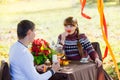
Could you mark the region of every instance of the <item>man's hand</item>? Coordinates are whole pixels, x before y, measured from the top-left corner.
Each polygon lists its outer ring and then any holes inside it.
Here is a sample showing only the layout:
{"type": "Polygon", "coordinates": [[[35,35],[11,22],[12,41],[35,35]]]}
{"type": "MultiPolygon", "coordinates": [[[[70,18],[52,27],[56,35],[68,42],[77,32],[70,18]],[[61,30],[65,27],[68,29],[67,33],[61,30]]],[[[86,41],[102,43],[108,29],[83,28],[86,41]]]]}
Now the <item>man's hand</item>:
{"type": "Polygon", "coordinates": [[[41,64],[43,65],[40,65],[36,67],[37,71],[41,72],[45,72],[47,70],[47,66],[45,64],[41,64]]]}
{"type": "Polygon", "coordinates": [[[59,70],[60,69],[60,65],[58,61],[57,63],[53,63],[52,66],[53,71],[55,72],[59,70]]]}

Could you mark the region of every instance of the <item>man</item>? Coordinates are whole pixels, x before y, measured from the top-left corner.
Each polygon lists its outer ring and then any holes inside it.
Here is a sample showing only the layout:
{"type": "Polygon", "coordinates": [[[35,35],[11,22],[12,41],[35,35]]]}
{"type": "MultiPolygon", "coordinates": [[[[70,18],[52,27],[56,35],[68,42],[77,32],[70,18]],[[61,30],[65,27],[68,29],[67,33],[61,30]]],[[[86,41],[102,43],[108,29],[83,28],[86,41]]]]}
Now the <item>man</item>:
{"type": "Polygon", "coordinates": [[[35,69],[34,64],[34,62],[33,64],[34,59],[32,55],[29,51],[28,49],[28,45],[32,42],[33,42],[35,35],[35,24],[32,22],[28,20],[23,20],[19,23],[18,23],[17,27],[17,31],[18,41],[11,46],[9,54],[10,56],[9,60],[10,62],[10,72],[12,79],[13,80],[48,80],[51,76],[55,74],[55,73],[60,67],[61,66],[57,63],[53,63],[52,66],[51,70],[48,71],[42,74],[39,74],[36,70],[36,69],[40,70],[38,69],[42,67],[38,66],[35,69]]]}

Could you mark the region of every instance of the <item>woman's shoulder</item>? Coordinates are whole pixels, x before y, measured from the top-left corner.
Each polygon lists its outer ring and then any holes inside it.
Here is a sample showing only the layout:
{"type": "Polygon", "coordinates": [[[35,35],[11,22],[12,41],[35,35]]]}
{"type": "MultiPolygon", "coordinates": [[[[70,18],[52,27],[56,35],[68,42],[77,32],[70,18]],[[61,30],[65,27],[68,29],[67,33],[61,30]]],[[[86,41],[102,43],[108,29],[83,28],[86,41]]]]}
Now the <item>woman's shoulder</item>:
{"type": "Polygon", "coordinates": [[[81,38],[87,38],[87,37],[84,33],[80,33],[79,36],[81,38]]]}
{"type": "Polygon", "coordinates": [[[62,33],[58,35],[58,39],[62,40],[61,39],[63,34],[64,36],[65,32],[62,33]]]}

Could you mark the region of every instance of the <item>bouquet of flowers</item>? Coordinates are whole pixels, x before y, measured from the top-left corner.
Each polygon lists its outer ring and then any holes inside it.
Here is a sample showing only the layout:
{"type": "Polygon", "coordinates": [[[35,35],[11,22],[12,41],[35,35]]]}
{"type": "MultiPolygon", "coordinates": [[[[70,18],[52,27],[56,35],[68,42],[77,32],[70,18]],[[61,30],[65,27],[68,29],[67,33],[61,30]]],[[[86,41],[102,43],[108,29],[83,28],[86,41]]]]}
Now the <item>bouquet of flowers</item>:
{"type": "Polygon", "coordinates": [[[38,65],[40,64],[44,64],[47,59],[50,59],[48,60],[52,61],[52,55],[57,53],[56,52],[56,51],[50,48],[49,43],[43,39],[37,39],[33,41],[31,48],[31,52],[34,57],[34,63],[38,65]]]}

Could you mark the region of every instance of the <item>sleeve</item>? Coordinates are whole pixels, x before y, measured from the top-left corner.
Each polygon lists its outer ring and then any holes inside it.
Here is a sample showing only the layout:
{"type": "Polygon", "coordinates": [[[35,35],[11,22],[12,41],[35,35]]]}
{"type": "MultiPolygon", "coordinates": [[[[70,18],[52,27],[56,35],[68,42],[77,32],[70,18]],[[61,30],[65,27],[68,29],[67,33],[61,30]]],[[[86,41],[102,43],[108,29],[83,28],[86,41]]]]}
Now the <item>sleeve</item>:
{"type": "Polygon", "coordinates": [[[61,42],[61,33],[58,37],[57,44],[63,45],[61,42]]]}
{"type": "Polygon", "coordinates": [[[23,56],[19,64],[20,64],[21,69],[24,75],[27,76],[28,80],[47,80],[52,76],[52,72],[50,71],[44,72],[46,73],[40,74],[38,73],[35,68],[32,60],[34,60],[30,58],[32,57],[28,56],[28,53],[25,53],[27,54],[23,56]]]}
{"type": "Polygon", "coordinates": [[[62,52],[64,50],[64,46],[61,42],[61,35],[59,35],[58,38],[57,42],[56,49],[58,52],[62,52]]]}
{"type": "Polygon", "coordinates": [[[83,48],[90,56],[92,60],[95,60],[98,56],[97,52],[96,52],[91,43],[88,39],[86,35],[84,34],[83,33],[80,37],[80,43],[81,43],[83,48]]]}

